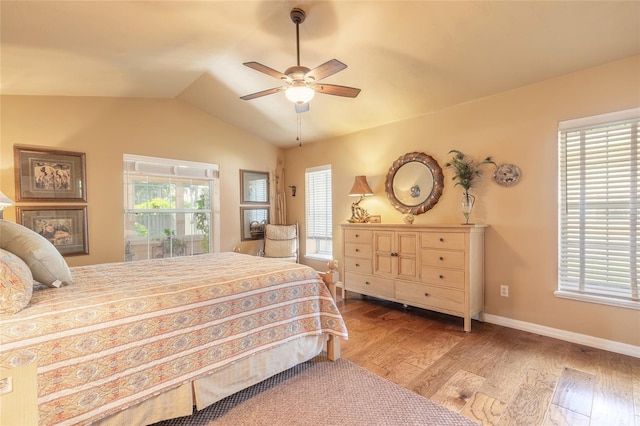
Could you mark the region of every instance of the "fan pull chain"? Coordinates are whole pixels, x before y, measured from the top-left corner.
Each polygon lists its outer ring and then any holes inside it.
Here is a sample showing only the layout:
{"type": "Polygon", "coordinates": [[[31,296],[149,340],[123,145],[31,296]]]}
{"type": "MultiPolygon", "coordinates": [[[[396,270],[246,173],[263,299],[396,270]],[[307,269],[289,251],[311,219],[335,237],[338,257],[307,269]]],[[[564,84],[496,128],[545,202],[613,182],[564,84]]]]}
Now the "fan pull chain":
{"type": "Polygon", "coordinates": [[[299,143],[299,147],[303,146],[302,145],[301,136],[301,114],[297,114],[297,135],[296,139],[299,143]]]}

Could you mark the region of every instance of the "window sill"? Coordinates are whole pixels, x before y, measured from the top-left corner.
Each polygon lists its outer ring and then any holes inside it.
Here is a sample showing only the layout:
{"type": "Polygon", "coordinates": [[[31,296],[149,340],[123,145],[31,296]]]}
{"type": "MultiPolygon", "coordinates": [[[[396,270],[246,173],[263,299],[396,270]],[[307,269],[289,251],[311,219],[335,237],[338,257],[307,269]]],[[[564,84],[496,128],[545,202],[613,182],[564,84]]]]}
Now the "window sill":
{"type": "Polygon", "coordinates": [[[591,303],[603,304],[616,307],[636,310],[640,310],[640,301],[623,300],[601,296],[581,294],[572,292],[562,291],[555,291],[554,295],[559,298],[567,299],[591,303]]]}
{"type": "Polygon", "coordinates": [[[322,261],[330,261],[335,259],[332,256],[312,254],[313,255],[304,255],[304,258],[309,260],[322,261]]]}

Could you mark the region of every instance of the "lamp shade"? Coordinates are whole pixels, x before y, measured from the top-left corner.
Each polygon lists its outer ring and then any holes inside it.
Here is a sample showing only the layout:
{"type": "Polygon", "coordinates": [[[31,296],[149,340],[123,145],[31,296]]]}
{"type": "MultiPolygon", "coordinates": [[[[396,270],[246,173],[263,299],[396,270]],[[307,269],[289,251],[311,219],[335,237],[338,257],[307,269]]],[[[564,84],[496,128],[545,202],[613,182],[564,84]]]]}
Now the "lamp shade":
{"type": "Polygon", "coordinates": [[[354,184],[349,194],[351,196],[364,196],[373,195],[373,192],[367,183],[366,176],[356,176],[354,184]]]}
{"type": "Polygon", "coordinates": [[[9,206],[13,204],[13,201],[0,191],[0,210],[4,209],[4,208],[9,206]]]}

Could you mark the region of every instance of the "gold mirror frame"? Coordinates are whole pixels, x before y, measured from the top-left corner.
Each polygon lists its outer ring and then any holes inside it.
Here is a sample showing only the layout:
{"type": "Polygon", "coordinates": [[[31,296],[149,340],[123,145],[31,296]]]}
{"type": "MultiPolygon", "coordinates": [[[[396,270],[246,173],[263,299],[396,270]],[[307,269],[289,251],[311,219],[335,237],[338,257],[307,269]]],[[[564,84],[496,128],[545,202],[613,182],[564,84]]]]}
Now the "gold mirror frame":
{"type": "MultiPolygon", "coordinates": [[[[434,207],[441,195],[444,187],[444,176],[441,168],[436,160],[431,156],[421,152],[411,152],[400,157],[393,163],[388,172],[385,183],[385,190],[387,197],[392,205],[399,211],[403,213],[417,215],[424,213],[434,207]],[[399,170],[404,166],[413,162],[424,165],[425,173],[430,173],[433,180],[433,185],[425,199],[421,202],[415,205],[407,205],[399,200],[394,190],[394,180],[399,170]]],[[[427,189],[417,187],[419,193],[427,189]]],[[[417,176],[416,181],[420,180],[421,176],[417,176]]]]}

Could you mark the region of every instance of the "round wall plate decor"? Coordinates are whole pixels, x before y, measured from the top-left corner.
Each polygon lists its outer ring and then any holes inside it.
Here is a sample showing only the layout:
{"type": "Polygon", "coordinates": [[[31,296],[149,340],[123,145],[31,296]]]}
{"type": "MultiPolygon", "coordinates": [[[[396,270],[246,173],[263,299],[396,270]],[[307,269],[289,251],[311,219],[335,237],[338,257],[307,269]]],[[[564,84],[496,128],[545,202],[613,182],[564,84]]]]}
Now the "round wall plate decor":
{"type": "Polygon", "coordinates": [[[506,186],[506,187],[514,185],[519,180],[520,176],[520,169],[516,166],[512,164],[500,164],[494,173],[493,178],[496,183],[502,186],[506,186]]]}

